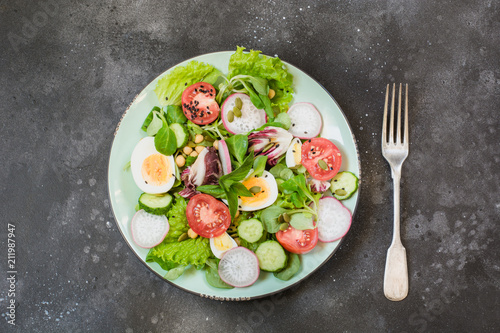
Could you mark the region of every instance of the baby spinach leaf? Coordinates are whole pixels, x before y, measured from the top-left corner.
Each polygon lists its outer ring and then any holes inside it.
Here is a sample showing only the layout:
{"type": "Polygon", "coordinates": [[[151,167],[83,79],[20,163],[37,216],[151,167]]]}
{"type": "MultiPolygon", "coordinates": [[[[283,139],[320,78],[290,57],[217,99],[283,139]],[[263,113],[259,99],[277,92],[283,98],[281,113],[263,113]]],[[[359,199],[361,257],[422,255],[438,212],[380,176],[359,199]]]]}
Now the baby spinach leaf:
{"type": "Polygon", "coordinates": [[[222,71],[221,73],[218,69],[214,68],[209,74],[204,77],[202,81],[210,84],[215,87],[216,87],[219,80],[221,76],[223,76],[222,71]]]}
{"type": "Polygon", "coordinates": [[[242,183],[238,182],[235,182],[231,184],[230,189],[239,196],[248,197],[252,197],[253,195],[242,183]]]}
{"type": "Polygon", "coordinates": [[[298,175],[294,176],[289,179],[283,183],[281,184],[282,188],[286,191],[293,192],[310,192],[306,184],[305,177],[302,173],[298,175]]]}
{"type": "Polygon", "coordinates": [[[227,197],[229,212],[230,210],[231,219],[234,219],[236,215],[236,213],[238,209],[238,195],[229,189],[224,191],[226,191],[226,197],[227,197]]]}
{"type": "Polygon", "coordinates": [[[263,224],[265,230],[270,233],[275,233],[279,231],[280,225],[281,224],[278,220],[279,216],[286,212],[286,209],[282,208],[283,207],[275,206],[273,205],[268,207],[261,212],[260,218],[263,224]]]}
{"type": "Polygon", "coordinates": [[[272,107],[271,102],[267,94],[263,95],[264,94],[259,94],[259,97],[262,102],[263,106],[263,107],[265,110],[269,120],[272,121],[274,121],[274,113],[272,107]]]}
{"type": "Polygon", "coordinates": [[[237,135],[232,136],[225,140],[226,143],[230,154],[235,157],[239,164],[243,163],[243,161],[247,152],[248,148],[248,137],[245,135],[241,134],[237,134],[237,135]]]}
{"type": "Polygon", "coordinates": [[[293,253],[288,253],[288,259],[286,267],[280,271],[273,273],[275,277],[281,280],[287,281],[293,277],[300,269],[300,259],[298,255],[293,253]]]}
{"type": "Polygon", "coordinates": [[[305,200],[305,199],[301,194],[297,192],[293,192],[290,196],[290,200],[295,207],[297,208],[301,208],[305,206],[306,205],[305,200]]]}
{"type": "Polygon", "coordinates": [[[183,274],[186,267],[187,266],[180,265],[176,267],[172,269],[171,269],[166,273],[164,277],[169,280],[174,280],[181,276],[183,274]]]}
{"type": "Polygon", "coordinates": [[[244,160],[242,164],[236,169],[230,173],[221,177],[219,180],[219,183],[230,180],[235,181],[240,181],[245,179],[253,164],[253,155],[248,155],[244,160]]]}
{"type": "Polygon", "coordinates": [[[169,125],[176,123],[185,124],[187,121],[187,119],[183,112],[181,107],[177,105],[169,105],[167,106],[166,115],[166,119],[169,125]]]}
{"type": "Polygon", "coordinates": [[[225,192],[220,185],[203,185],[196,187],[197,191],[207,194],[211,195],[216,198],[222,199],[226,199],[226,196],[225,192]]]}
{"type": "Polygon", "coordinates": [[[238,195],[235,191],[241,186],[245,186],[237,182],[246,178],[252,166],[253,162],[253,154],[246,157],[241,166],[232,172],[219,178],[219,184],[224,191],[226,195],[231,216],[234,220],[234,218],[238,209],[238,195]]]}
{"type": "Polygon", "coordinates": [[[268,171],[276,178],[280,178],[280,175],[283,170],[288,168],[285,165],[281,164],[277,164],[268,171]]]}
{"type": "Polygon", "coordinates": [[[249,76],[248,79],[254,88],[257,93],[261,95],[265,95],[267,96],[269,92],[269,88],[267,80],[261,77],[249,76]]]}
{"type": "Polygon", "coordinates": [[[280,171],[279,178],[281,178],[285,180],[285,181],[288,180],[294,176],[294,174],[292,170],[288,168],[285,168],[280,171]]]}
{"type": "Polygon", "coordinates": [[[255,159],[253,165],[253,172],[247,178],[255,177],[260,177],[265,169],[268,157],[267,155],[258,155],[255,159]]]}
{"type": "Polygon", "coordinates": [[[153,114],[153,118],[148,127],[147,126],[147,131],[148,136],[152,136],[156,135],[158,131],[162,128],[163,124],[163,122],[161,118],[159,117],[159,113],[156,111],[154,111],[153,114]]]}
{"type": "Polygon", "coordinates": [[[156,150],[161,153],[168,156],[174,154],[177,149],[177,145],[176,138],[174,133],[168,126],[166,122],[164,122],[162,128],[158,132],[155,137],[154,141],[156,150]]]}
{"type": "Polygon", "coordinates": [[[264,107],[264,105],[258,93],[257,94],[251,85],[250,85],[246,82],[242,80],[239,80],[247,91],[251,101],[254,106],[259,109],[263,109],[264,107]]]}
{"type": "Polygon", "coordinates": [[[162,112],[162,111],[159,107],[155,106],[154,106],[144,121],[142,126],[141,129],[146,132],[148,127],[153,119],[154,111],[158,112],[162,112]]]}
{"type": "Polygon", "coordinates": [[[220,260],[218,259],[209,259],[206,261],[205,272],[205,276],[208,284],[216,288],[232,289],[233,287],[225,283],[220,277],[218,273],[218,264],[220,260]]]}

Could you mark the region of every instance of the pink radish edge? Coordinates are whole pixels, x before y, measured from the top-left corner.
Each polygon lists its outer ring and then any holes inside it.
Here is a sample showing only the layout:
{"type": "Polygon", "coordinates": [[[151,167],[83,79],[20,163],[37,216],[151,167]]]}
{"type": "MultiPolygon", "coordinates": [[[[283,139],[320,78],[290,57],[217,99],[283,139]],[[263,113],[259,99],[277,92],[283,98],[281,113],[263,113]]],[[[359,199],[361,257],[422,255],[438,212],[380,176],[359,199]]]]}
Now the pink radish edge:
{"type": "Polygon", "coordinates": [[[141,214],[146,211],[142,209],[138,211],[137,211],[132,218],[131,223],[130,229],[133,241],[135,242],[135,244],[142,248],[150,249],[160,244],[164,239],[168,233],[170,226],[168,222],[168,219],[166,224],[167,225],[166,230],[159,238],[160,240],[154,244],[150,246],[149,245],[145,246],[141,245],[137,240],[134,231],[134,226],[133,228],[134,222],[135,221],[139,214],[141,214]]]}
{"type": "Polygon", "coordinates": [[[221,161],[224,174],[228,174],[228,173],[232,172],[232,168],[231,163],[229,152],[226,142],[224,140],[220,140],[218,144],[218,147],[219,157],[221,161]]]}
{"type": "Polygon", "coordinates": [[[295,107],[293,106],[302,105],[307,105],[319,115],[321,122],[321,123],[318,129],[317,128],[317,132],[314,132],[314,135],[301,136],[295,135],[293,136],[301,139],[310,139],[316,137],[320,134],[323,124],[323,120],[321,114],[313,104],[308,102],[298,102],[291,106],[287,112],[288,113],[295,107]]]}
{"type": "Polygon", "coordinates": [[[321,239],[320,234],[319,232],[318,235],[318,240],[324,243],[328,243],[336,241],[344,237],[350,229],[350,228],[352,224],[352,214],[349,209],[342,204],[339,200],[331,196],[321,197],[320,201],[323,200],[329,200],[331,199],[336,201],[341,206],[340,209],[343,209],[348,213],[349,217],[349,222],[347,227],[341,236],[335,237],[332,239],[321,239]]]}
{"type": "MultiPolygon", "coordinates": [[[[253,285],[258,279],[260,275],[260,271],[259,262],[257,257],[254,252],[244,247],[240,246],[237,247],[229,250],[225,252],[221,258],[221,262],[223,260],[226,255],[232,251],[242,251],[242,250],[246,251],[250,254],[255,257],[256,261],[255,269],[257,273],[255,279],[251,280],[251,282],[247,284],[243,285],[235,285],[225,280],[219,273],[219,277],[220,277],[222,281],[234,287],[241,288],[247,287],[253,285]]],[[[220,264],[219,262],[219,266],[220,268],[220,264]]]]}

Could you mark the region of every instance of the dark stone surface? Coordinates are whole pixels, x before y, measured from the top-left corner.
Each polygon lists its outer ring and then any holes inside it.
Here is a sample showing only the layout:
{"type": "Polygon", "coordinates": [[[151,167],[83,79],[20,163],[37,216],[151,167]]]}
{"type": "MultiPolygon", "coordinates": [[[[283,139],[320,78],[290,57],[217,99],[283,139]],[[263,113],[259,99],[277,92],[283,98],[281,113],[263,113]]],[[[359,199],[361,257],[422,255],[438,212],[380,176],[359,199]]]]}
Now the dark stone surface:
{"type": "Polygon", "coordinates": [[[499,260],[500,164],[500,10],[498,1],[294,1],[286,2],[255,0],[240,2],[165,1],[0,1],[0,107],[2,119],[0,127],[0,178],[2,210],[0,237],[0,332],[88,332],[291,331],[400,332],[404,331],[479,332],[499,330],[500,265],[499,260]],[[234,49],[237,44],[278,56],[308,72],[330,91],[344,110],[358,140],[363,173],[360,204],[351,230],[332,260],[296,288],[272,298],[240,303],[207,300],[175,288],[148,271],[127,247],[114,222],[107,195],[107,165],[114,129],[126,107],[143,87],[164,70],[185,59],[208,52],[234,49]],[[402,195],[402,237],[409,257],[410,293],[403,302],[389,302],[382,291],[385,256],[392,233],[392,186],[389,169],[380,152],[380,132],[385,84],[402,81],[410,84],[411,153],[403,168],[402,195]],[[7,324],[7,223],[15,224],[17,284],[16,289],[16,327],[7,324]]]}

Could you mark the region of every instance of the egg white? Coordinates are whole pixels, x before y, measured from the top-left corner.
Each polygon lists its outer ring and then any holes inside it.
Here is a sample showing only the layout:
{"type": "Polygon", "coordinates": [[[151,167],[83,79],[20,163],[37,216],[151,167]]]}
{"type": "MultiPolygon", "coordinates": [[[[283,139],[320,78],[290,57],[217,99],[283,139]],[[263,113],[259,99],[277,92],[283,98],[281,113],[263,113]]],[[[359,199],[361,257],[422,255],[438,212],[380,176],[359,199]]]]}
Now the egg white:
{"type": "Polygon", "coordinates": [[[216,257],[220,259],[225,252],[229,250],[238,246],[235,240],[225,232],[225,233],[218,237],[212,238],[210,238],[210,247],[212,252],[216,257]],[[223,249],[219,249],[215,246],[215,242],[221,238],[225,238],[225,242],[223,243],[227,243],[228,247],[223,249]]]}
{"type": "Polygon", "coordinates": [[[294,138],[291,143],[286,153],[285,161],[288,168],[293,168],[298,167],[301,165],[300,160],[302,143],[300,139],[296,138],[294,138]],[[299,162],[297,164],[297,160],[296,156],[298,156],[298,158],[299,162]]]}
{"type": "Polygon", "coordinates": [[[239,204],[238,209],[242,211],[254,211],[262,209],[267,207],[273,204],[276,200],[278,196],[278,187],[275,179],[273,175],[267,171],[263,171],[262,177],[256,177],[263,181],[267,184],[268,189],[267,193],[264,198],[258,201],[251,204],[247,204],[242,201],[244,200],[239,199],[239,204]]]}
{"type": "Polygon", "coordinates": [[[176,179],[174,175],[175,169],[175,163],[172,156],[166,156],[170,171],[172,175],[166,183],[160,186],[156,186],[151,184],[146,183],[142,175],[142,166],[145,159],[149,156],[155,154],[161,154],[156,149],[154,143],[154,137],[147,137],[140,140],[135,147],[131,156],[131,169],[134,181],[139,188],[145,193],[156,194],[165,193],[171,189],[176,179]]]}

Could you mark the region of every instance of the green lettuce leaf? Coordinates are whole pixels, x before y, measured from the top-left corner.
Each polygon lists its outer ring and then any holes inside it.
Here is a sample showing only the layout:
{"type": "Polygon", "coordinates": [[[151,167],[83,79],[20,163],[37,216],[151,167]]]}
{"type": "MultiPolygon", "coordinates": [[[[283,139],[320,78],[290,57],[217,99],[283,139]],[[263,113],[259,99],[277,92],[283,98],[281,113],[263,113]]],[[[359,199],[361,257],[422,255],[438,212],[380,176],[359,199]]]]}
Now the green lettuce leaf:
{"type": "Polygon", "coordinates": [[[292,278],[300,269],[300,257],[296,254],[292,253],[288,253],[288,257],[287,266],[282,270],[278,272],[273,273],[275,277],[281,280],[286,281],[292,278]]]}
{"type": "Polygon", "coordinates": [[[186,214],[186,210],[187,204],[185,199],[179,196],[176,196],[174,203],[166,214],[169,222],[170,228],[163,242],[170,242],[177,241],[181,235],[189,230],[189,226],[187,220],[186,214]]]}
{"type": "Polygon", "coordinates": [[[171,262],[186,266],[191,264],[196,266],[205,264],[206,260],[212,255],[210,248],[209,239],[201,237],[197,237],[196,239],[189,239],[179,242],[162,243],[155,247],[151,251],[151,255],[161,258],[164,262],[171,262]]]}
{"type": "Polygon", "coordinates": [[[236,52],[231,56],[228,68],[228,79],[240,74],[263,78],[267,80],[270,88],[274,90],[276,94],[271,100],[271,107],[277,107],[282,112],[286,111],[292,99],[293,91],[292,87],[293,81],[293,76],[287,70],[283,62],[279,58],[260,55],[261,51],[252,50],[244,53],[245,47],[237,47],[236,52]]]}
{"type": "Polygon", "coordinates": [[[171,72],[160,79],[159,80],[155,89],[155,91],[161,106],[170,105],[181,105],[181,100],[182,94],[185,88],[195,83],[202,81],[214,85],[221,73],[219,70],[208,64],[192,60],[184,66],[176,66],[171,72]]]}

